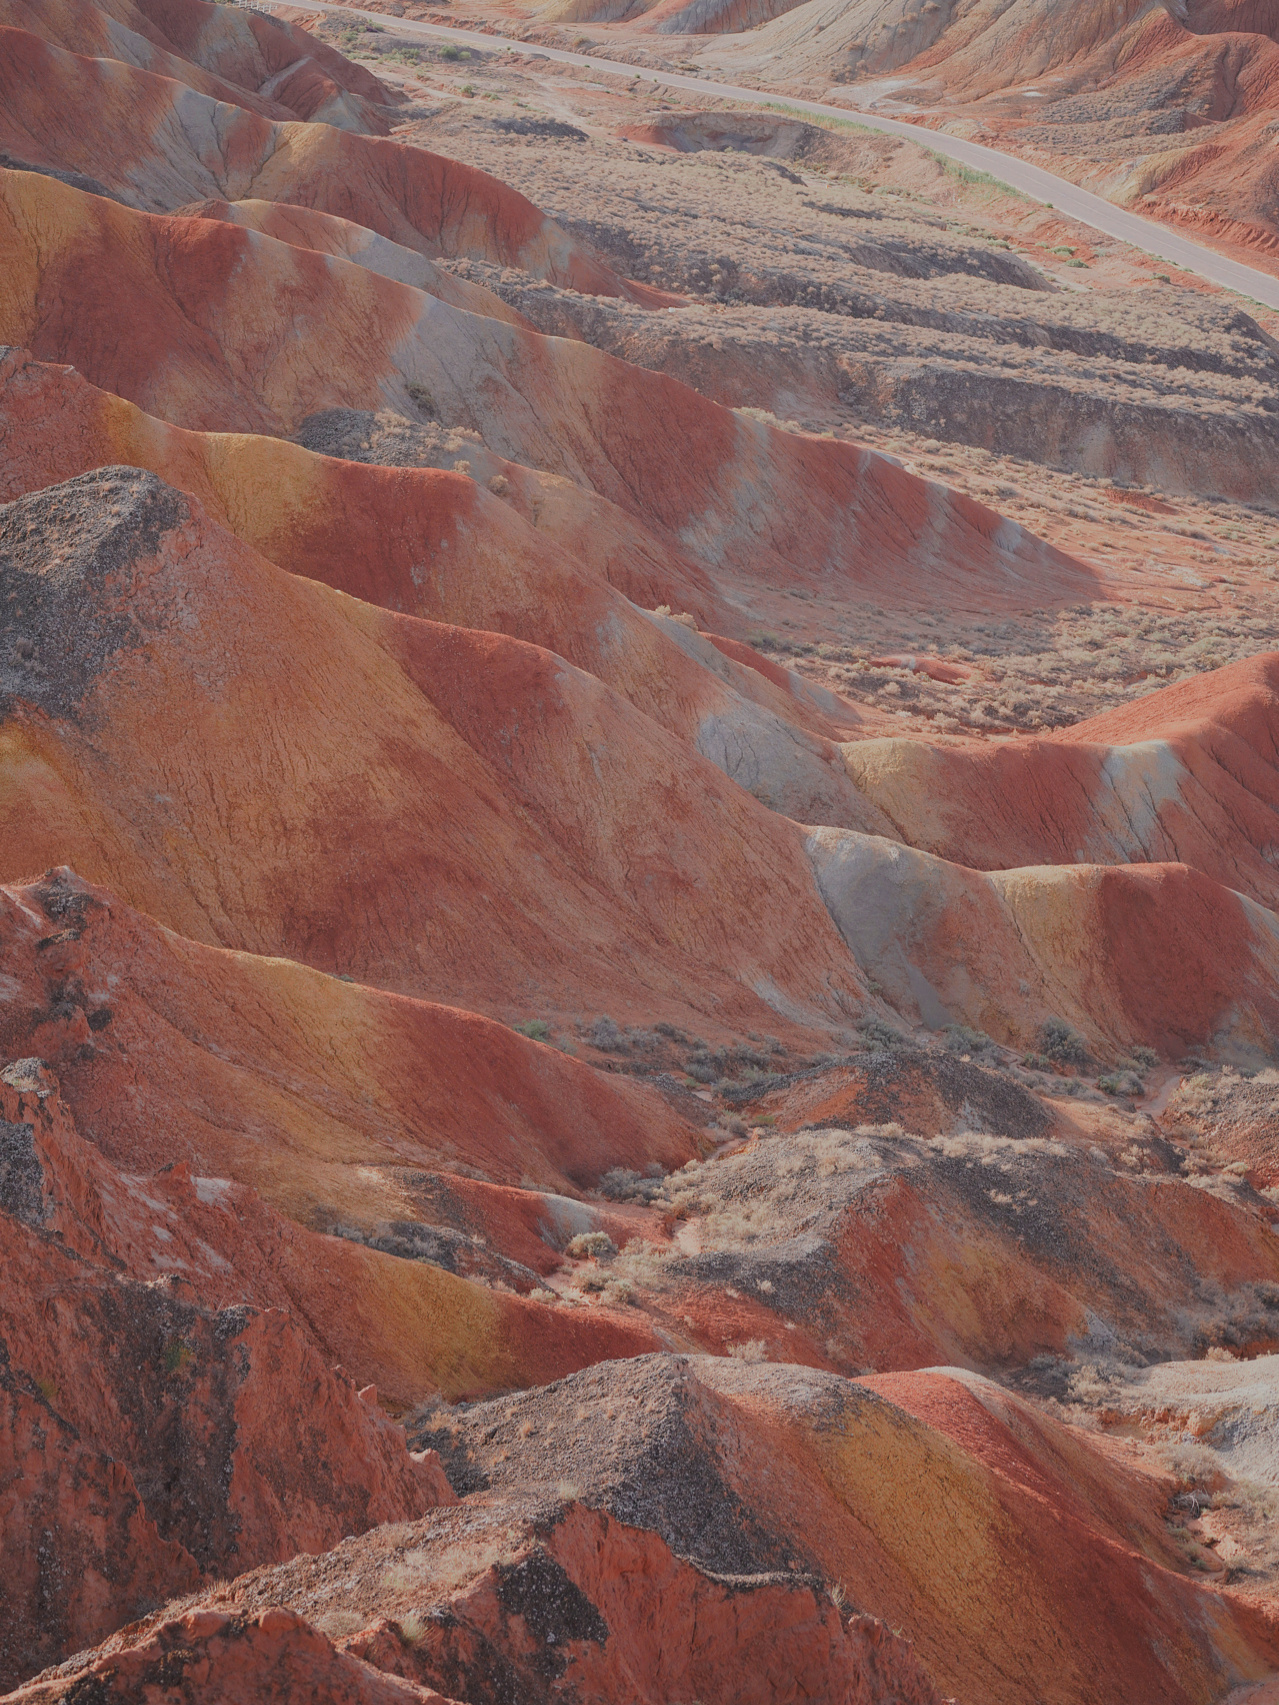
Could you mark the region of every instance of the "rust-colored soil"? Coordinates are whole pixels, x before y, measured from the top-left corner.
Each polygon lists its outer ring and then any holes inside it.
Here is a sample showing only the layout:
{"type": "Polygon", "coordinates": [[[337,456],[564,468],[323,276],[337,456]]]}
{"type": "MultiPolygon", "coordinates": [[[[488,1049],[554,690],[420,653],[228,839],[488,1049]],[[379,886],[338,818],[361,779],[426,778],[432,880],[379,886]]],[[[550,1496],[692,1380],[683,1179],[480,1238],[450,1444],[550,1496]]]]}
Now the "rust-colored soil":
{"type": "Polygon", "coordinates": [[[1279,1679],[1279,1148],[1279,431],[1279,324],[902,142],[636,83],[633,67],[697,63],[859,94],[891,75],[901,99],[991,133],[1231,242],[1263,246],[1277,20],[1253,2],[1184,12],[943,6],[666,0],[611,21],[589,0],[458,0],[440,17],[509,37],[498,56],[404,29],[420,0],[374,0],[379,19],[179,0],[0,0],[0,1693],[25,1705],[631,1705],[1259,1705],[1279,1679]],[[579,36],[616,65],[590,77],[522,50],[579,36]]]}

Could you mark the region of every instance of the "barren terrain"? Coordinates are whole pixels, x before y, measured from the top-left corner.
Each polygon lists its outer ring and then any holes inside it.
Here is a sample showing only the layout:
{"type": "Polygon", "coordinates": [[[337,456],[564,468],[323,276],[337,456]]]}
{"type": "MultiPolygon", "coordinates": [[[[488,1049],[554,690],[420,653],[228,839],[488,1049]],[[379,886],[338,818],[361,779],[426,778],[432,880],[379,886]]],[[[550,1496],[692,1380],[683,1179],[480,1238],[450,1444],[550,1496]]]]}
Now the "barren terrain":
{"type": "MultiPolygon", "coordinates": [[[[1279,318],[944,161],[920,143],[698,96],[657,98],[630,63],[730,65],[775,36],[777,83],[810,85],[812,8],[430,6],[384,0],[382,21],[182,0],[0,0],[0,1437],[0,1696],[20,1702],[741,1702],[1262,1705],[1279,1677],[1279,318]],[[397,31],[396,13],[508,33],[501,56],[397,31]],[[520,50],[582,33],[618,69],[591,76],[520,50]]],[[[920,7],[894,53],[834,80],[849,90],[986,24],[920,7]]],[[[1176,106],[1158,77],[1130,97],[1150,129],[1176,106]]],[[[853,5],[815,37],[862,28],[853,5]]]]}

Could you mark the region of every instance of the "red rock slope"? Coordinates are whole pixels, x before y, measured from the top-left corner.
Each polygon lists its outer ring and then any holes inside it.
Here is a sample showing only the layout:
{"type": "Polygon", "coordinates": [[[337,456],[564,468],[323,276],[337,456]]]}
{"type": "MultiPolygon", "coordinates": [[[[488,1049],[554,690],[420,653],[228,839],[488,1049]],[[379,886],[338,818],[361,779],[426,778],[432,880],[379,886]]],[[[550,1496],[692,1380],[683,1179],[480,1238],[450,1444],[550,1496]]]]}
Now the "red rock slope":
{"type": "Polygon", "coordinates": [[[657,303],[672,299],[622,279],[521,195],[485,173],[435,154],[320,123],[276,123],[240,106],[225,107],[216,93],[195,95],[170,64],[162,76],[136,69],[114,57],[91,58],[67,52],[26,31],[0,30],[0,143],[16,157],[58,167],[85,171],[131,204],[160,212],[212,196],[235,201],[250,191],[258,199],[291,203],[339,215],[425,255],[460,254],[516,266],[577,290],[657,303]]]}
{"type": "Polygon", "coordinates": [[[1279,656],[1268,654],[1244,660],[1154,693],[1046,738],[944,747],[897,739],[863,741],[844,747],[846,763],[859,786],[909,844],[984,871],[1033,864],[1184,862],[1272,909],[1279,901],[1274,851],[1279,844],[1279,656]]]}
{"type": "MultiPolygon", "coordinates": [[[[165,1593],[303,1551],[325,1551],[345,1535],[390,1520],[409,1519],[454,1496],[436,1461],[408,1456],[402,1432],[357,1394],[353,1380],[330,1371],[293,1318],[277,1310],[216,1306],[207,1287],[179,1281],[180,1259],[134,1278],[116,1252],[121,1206],[130,1186],[101,1163],[73,1129],[51,1077],[34,1063],[9,1069],[0,1083],[0,1239],[6,1279],[0,1306],[4,1361],[0,1376],[0,1502],[6,1590],[0,1605],[0,1682],[10,1682],[80,1644],[96,1640],[165,1593]]],[[[146,1238],[165,1255],[175,1245],[163,1222],[173,1216],[142,1190],[134,1202],[146,1238]]]]}
{"type": "Polygon", "coordinates": [[[547,480],[464,441],[466,469],[394,469],[319,458],[286,441],[186,433],[149,417],[64,370],[25,360],[16,354],[0,360],[0,425],[15,448],[0,475],[0,501],[97,467],[126,461],[149,469],[195,496],[239,537],[283,566],[393,610],[510,635],[546,647],[602,680],[776,808],[800,819],[892,832],[848,778],[835,740],[860,718],[832,695],[812,693],[741,646],[731,658],[688,626],[636,610],[629,598],[709,606],[714,619],[721,602],[694,565],[669,556],[641,522],[568,482],[547,480]],[[449,573],[423,573],[424,563],[448,561],[449,573]],[[484,489],[489,464],[503,500],[484,489]]]}
{"type": "Polygon", "coordinates": [[[705,1001],[723,1022],[828,1024],[861,1005],[857,975],[818,894],[796,830],[602,685],[548,653],[508,638],[394,616],[272,567],[154,476],[111,469],[22,500],[4,510],[6,571],[21,577],[21,652],[10,676],[3,807],[5,876],[22,878],[61,859],[193,938],[294,958],[388,988],[509,1014],[628,1011],[646,1019],[705,1001]],[[289,669],[279,670],[278,634],[289,634],[289,669]],[[761,926],[757,897],[768,892],[770,921],[761,926]]]}
{"type": "Polygon", "coordinates": [[[1046,1010],[1113,1044],[1183,1045],[1218,1034],[1248,1046],[1275,1024],[1278,939],[1264,912],[1184,867],[1035,869],[985,876],[873,836],[833,828],[800,832],[594,679],[546,652],[504,637],[391,615],[275,569],[153,475],[106,469],[17,501],[0,514],[0,545],[21,596],[13,608],[3,812],[6,877],[20,878],[62,859],[194,939],[293,958],[396,990],[512,1015],[624,1011],[638,1019],[837,1028],[862,1009],[868,977],[932,1026],[958,1018],[1029,1045],[1046,1010]],[[291,674],[278,676],[274,635],[290,634],[291,674]],[[1189,961],[1203,969],[1189,984],[1168,971],[1189,961]]]}
{"type": "Polygon", "coordinates": [[[220,223],[138,214],[47,179],[11,172],[0,184],[0,255],[9,283],[0,305],[0,337],[47,360],[70,362],[96,384],[178,424],[205,429],[285,433],[318,410],[338,406],[416,411],[408,386],[424,386],[441,420],[474,427],[497,454],[571,479],[677,537],[684,552],[726,576],[811,580],[904,602],[945,597],[966,605],[1009,607],[1088,595],[1095,586],[1093,573],[965,496],[946,492],[869,453],[838,442],[799,437],[735,415],[667,377],[641,371],[583,344],[542,337],[472,315],[363,269],[220,223]],[[104,336],[122,299],[148,302],[150,314],[104,336]],[[294,304],[296,335],[282,344],[275,333],[282,303],[294,304]]]}
{"type": "Polygon", "coordinates": [[[2,0],[0,24],[31,31],[58,47],[115,61],[177,81],[221,101],[276,119],[301,119],[383,136],[390,129],[386,111],[403,102],[400,94],[305,31],[264,13],[188,0],[175,4],[160,0],[108,0],[101,5],[82,0],[2,0]]]}
{"type": "MultiPolygon", "coordinates": [[[[440,1433],[454,1473],[488,1480],[489,1492],[412,1524],[368,1534],[322,1562],[302,1557],[201,1596],[79,1660],[72,1674],[114,1700],[173,1650],[176,1674],[234,1674],[238,1650],[290,1651],[310,1685],[354,1685],[331,1644],[415,1688],[475,1699],[498,1663],[520,1698],[700,1699],[722,1705],[822,1698],[844,1705],[939,1705],[942,1692],[1001,1705],[1033,1697],[1050,1705],[1114,1705],[1147,1698],[1190,1705],[1264,1674],[1275,1657],[1275,1632],[1257,1612],[1189,1577],[1160,1520],[1167,1488],[982,1382],[937,1372],[885,1381],[882,1391],[802,1369],[748,1367],[727,1359],[664,1357],[594,1369],[552,1390],[480,1406],[440,1433]],[[519,1439],[521,1486],[507,1467],[519,1439]]],[[[32,1688],[23,1705],[67,1698],[69,1676],[32,1688]]]]}

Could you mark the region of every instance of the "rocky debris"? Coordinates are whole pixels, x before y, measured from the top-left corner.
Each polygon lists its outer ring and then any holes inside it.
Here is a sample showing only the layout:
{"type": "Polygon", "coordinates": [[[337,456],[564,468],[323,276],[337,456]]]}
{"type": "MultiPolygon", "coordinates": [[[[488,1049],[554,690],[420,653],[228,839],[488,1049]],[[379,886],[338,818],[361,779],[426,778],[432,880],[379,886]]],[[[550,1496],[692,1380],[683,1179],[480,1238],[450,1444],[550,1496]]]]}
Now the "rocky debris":
{"type": "Polygon", "coordinates": [[[779,1133],[760,1126],[746,1145],[670,1176],[651,1196],[652,1206],[678,1227],[673,1247],[639,1235],[606,1269],[696,1341],[733,1355],[837,1367],[845,1372],[961,1361],[989,1370],[1017,1368],[1042,1355],[1094,1354],[1107,1345],[1136,1359],[1198,1353],[1215,1344],[1254,1354],[1276,1340],[1279,1251],[1263,1201],[1246,1193],[1213,1193],[1174,1171],[1178,1151],[1149,1137],[1138,1118],[1107,1114],[1118,1126],[1115,1158],[1069,1133],[1005,1138],[969,1128],[931,1137],[907,1135],[897,1123],[779,1133]]]}
{"type": "Polygon", "coordinates": [[[190,517],[183,497],[154,478],[123,468],[106,468],[82,476],[50,493],[41,492],[0,509],[0,571],[9,590],[0,624],[0,715],[9,716],[19,702],[58,718],[75,718],[99,676],[118,663],[118,654],[144,644],[145,564],[156,555],[163,535],[180,530],[190,517]]]}
{"type": "Polygon", "coordinates": [[[321,1697],[332,1705],[453,1705],[433,1690],[422,1688],[344,1652],[295,1614],[275,1606],[247,1619],[212,1610],[195,1611],[161,1624],[137,1644],[120,1644],[85,1664],[70,1663],[10,1695],[15,1705],[53,1705],[85,1699],[130,1702],[162,1692],[173,1705],[225,1705],[250,1699],[263,1705],[291,1705],[301,1697],[321,1697]]]}
{"type": "MultiPolygon", "coordinates": [[[[673,1551],[717,1571],[765,1568],[844,1582],[863,1610],[902,1630],[941,1687],[997,1698],[1014,1696],[964,1644],[993,1607],[973,1618],[952,1603],[949,1648],[943,1653],[895,1596],[898,1560],[908,1562],[914,1603],[924,1602],[958,1546],[972,1545],[964,1509],[974,1497],[993,1497],[1017,1524],[1015,1483],[1031,1493],[1030,1509],[1045,1495],[1060,1500],[1061,1438],[981,1380],[971,1400],[952,1375],[908,1376],[882,1393],[813,1370],[754,1366],[730,1359],[657,1358],[597,1368],[540,1392],[424,1417],[420,1436],[451,1452],[452,1471],[491,1488],[466,1500],[508,1498],[517,1484],[550,1486],[566,1475],[580,1503],[661,1535],[673,1551]],[[918,1452],[932,1486],[945,1485],[948,1499],[923,1516],[901,1498],[901,1460],[918,1452]],[[893,1492],[877,1483],[890,1456],[896,1463],[893,1492]]],[[[1178,1555],[1163,1533],[1159,1486],[1099,1456],[1092,1459],[1071,1449],[1073,1488],[1054,1533],[1060,1569],[1077,1545],[1100,1561],[1106,1543],[1083,1532],[1122,1531],[1125,1537],[1104,1567],[1122,1598],[1147,1561],[1123,1550],[1134,1543],[1171,1565],[1178,1555]]],[[[1062,1686],[1081,1685],[1073,1635],[1057,1648],[1075,1679],[1062,1686]]],[[[1006,1607],[1009,1623],[994,1639],[1002,1647],[1028,1610],[1006,1607]]],[[[1029,1530],[1018,1541],[1036,1548],[1041,1540],[1029,1530]]]]}
{"type": "Polygon", "coordinates": [[[908,1130],[946,1134],[959,1130],[983,1132],[1015,1140],[1049,1136],[1053,1121],[1042,1100],[1005,1071],[993,1068],[1007,1057],[983,1033],[955,1030],[944,1048],[919,1049],[902,1039],[885,1048],[870,1031],[863,1036],[865,1053],[847,1058],[776,1092],[758,1098],[758,1110],[789,1127],[854,1127],[899,1122],[908,1130]]]}

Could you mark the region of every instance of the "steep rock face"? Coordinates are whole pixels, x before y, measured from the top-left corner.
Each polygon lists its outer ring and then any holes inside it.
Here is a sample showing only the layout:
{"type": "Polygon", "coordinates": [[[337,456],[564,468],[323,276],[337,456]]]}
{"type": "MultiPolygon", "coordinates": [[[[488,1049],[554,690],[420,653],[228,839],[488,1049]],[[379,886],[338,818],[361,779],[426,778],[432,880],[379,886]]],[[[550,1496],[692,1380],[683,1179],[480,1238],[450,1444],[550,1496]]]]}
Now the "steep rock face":
{"type": "MultiPolygon", "coordinates": [[[[454,1497],[437,1463],[408,1456],[402,1432],[358,1396],[351,1376],[328,1370],[288,1314],[238,1305],[212,1311],[194,1286],[172,1275],[139,1283],[117,1251],[119,1197],[128,1191],[75,1132],[53,1077],[35,1061],[23,1061],[0,1077],[0,1123],[6,1162],[0,1181],[0,1238],[7,1281],[0,1303],[6,1421],[1,1448],[6,1509],[21,1499],[29,1518],[23,1532],[6,1522],[5,1680],[10,1683],[79,1642],[95,1640],[175,1589],[303,1550],[323,1551],[349,1532],[414,1516],[454,1497]]],[[[152,1237],[162,1250],[174,1240],[154,1199],[152,1237]]],[[[205,1245],[211,1263],[229,1277],[232,1264],[205,1245]]]]}
{"type": "Polygon", "coordinates": [[[124,1465],[80,1439],[74,1427],[60,1417],[29,1375],[6,1364],[0,1367],[0,1540],[5,1566],[5,1594],[0,1600],[0,1686],[7,1688],[72,1651],[97,1642],[122,1623],[145,1614],[173,1593],[195,1589],[200,1571],[179,1542],[165,1539],[144,1507],[132,1475],[124,1465]]]}
{"type": "MultiPolygon", "coordinates": [[[[174,1702],[294,1701],[306,1690],[342,1705],[450,1705],[453,1701],[412,1676],[448,1676],[466,1700],[486,1705],[514,1695],[535,1705],[592,1688],[597,1696],[654,1702],[693,1686],[707,1701],[792,1702],[819,1696],[841,1705],[943,1705],[903,1642],[871,1617],[842,1618],[811,1588],[770,1581],[716,1582],[672,1558],[659,1541],[583,1513],[565,1522],[550,1549],[523,1512],[498,1509],[464,1536],[476,1549],[504,1536],[510,1556],[457,1593],[444,1624],[405,1636],[400,1626],[384,1620],[336,1645],[295,1612],[273,1607],[250,1616],[200,1608],[158,1625],[138,1645],[115,1645],[63,1677],[34,1684],[8,1697],[25,1705],[53,1705],[91,1684],[103,1700],[126,1699],[160,1683],[174,1702]],[[653,1616],[660,1616],[668,1631],[689,1628],[691,1649],[650,1638],[653,1616]],[[615,1617],[610,1629],[587,1592],[615,1617]]],[[[417,1566],[430,1557],[429,1535],[418,1535],[417,1566]]]]}

